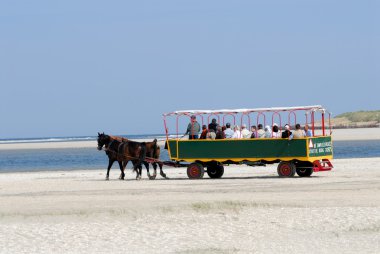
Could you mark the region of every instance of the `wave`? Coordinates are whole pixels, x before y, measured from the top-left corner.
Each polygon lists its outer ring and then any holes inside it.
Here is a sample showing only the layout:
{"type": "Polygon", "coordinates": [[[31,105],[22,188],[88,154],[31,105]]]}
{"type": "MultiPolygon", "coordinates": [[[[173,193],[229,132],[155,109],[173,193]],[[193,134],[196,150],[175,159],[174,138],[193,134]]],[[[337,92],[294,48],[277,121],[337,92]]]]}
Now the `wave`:
{"type": "Polygon", "coordinates": [[[96,138],[94,137],[48,137],[44,138],[32,138],[12,139],[2,139],[0,140],[0,144],[4,144],[23,143],[37,143],[56,142],[60,142],[79,141],[83,141],[96,140],[96,138]]]}
{"type": "MultiPolygon", "coordinates": [[[[5,144],[26,143],[39,143],[60,142],[64,142],[85,141],[89,141],[96,140],[98,136],[75,136],[71,137],[53,137],[31,138],[22,138],[4,139],[0,139],[0,144],[5,144]]],[[[141,135],[118,135],[116,136],[121,136],[130,139],[152,139],[165,140],[166,136],[163,134],[143,134],[141,135]]]]}

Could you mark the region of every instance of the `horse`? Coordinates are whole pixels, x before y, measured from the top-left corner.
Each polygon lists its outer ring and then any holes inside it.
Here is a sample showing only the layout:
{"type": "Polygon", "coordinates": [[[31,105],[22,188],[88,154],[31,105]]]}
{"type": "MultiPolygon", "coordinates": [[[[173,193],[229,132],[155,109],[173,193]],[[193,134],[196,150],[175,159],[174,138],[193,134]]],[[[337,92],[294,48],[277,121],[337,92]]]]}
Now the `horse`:
{"type": "MultiPolygon", "coordinates": [[[[155,139],[151,142],[145,142],[146,146],[146,157],[152,158],[158,160],[159,160],[160,156],[160,146],[157,145],[157,139],[155,139]]],[[[163,168],[163,163],[158,161],[157,162],[155,161],[151,162],[154,170],[152,177],[150,174],[149,167],[149,163],[145,161],[143,163],[147,171],[148,178],[151,180],[155,179],[157,175],[157,166],[158,164],[160,170],[160,174],[163,178],[168,179],[162,168],[163,168]]],[[[111,139],[120,141],[121,142],[125,142],[129,141],[127,138],[116,136],[109,135],[111,139]]],[[[121,172],[119,179],[121,179],[122,174],[121,172]]],[[[126,165],[128,162],[127,160],[126,165]]],[[[100,133],[97,134],[100,135],[100,133]]],[[[126,164],[124,167],[125,168],[126,164]]]]}
{"type": "MultiPolygon", "coordinates": [[[[157,139],[155,139],[151,142],[145,142],[146,144],[146,157],[152,158],[156,160],[159,160],[160,156],[160,146],[157,145],[157,139]]],[[[155,161],[151,162],[152,166],[153,166],[154,170],[153,176],[150,175],[149,170],[149,163],[145,161],[142,163],[144,164],[147,171],[148,176],[150,180],[154,180],[156,178],[157,172],[157,163],[158,165],[160,170],[160,174],[163,178],[168,179],[168,178],[162,169],[163,167],[163,163],[159,161],[155,161]]]]}
{"type": "Polygon", "coordinates": [[[118,179],[124,180],[125,175],[124,172],[125,166],[127,165],[128,161],[132,161],[134,171],[136,171],[136,179],[139,180],[141,179],[141,173],[142,169],[141,165],[145,159],[146,150],[146,146],[145,142],[141,142],[143,143],[128,140],[123,142],[112,138],[110,136],[103,133],[98,133],[98,140],[97,138],[98,145],[97,149],[101,151],[104,145],[106,152],[109,158],[109,164],[107,170],[106,180],[109,180],[109,173],[110,169],[115,161],[118,161],[121,171],[121,175],[118,179]]]}

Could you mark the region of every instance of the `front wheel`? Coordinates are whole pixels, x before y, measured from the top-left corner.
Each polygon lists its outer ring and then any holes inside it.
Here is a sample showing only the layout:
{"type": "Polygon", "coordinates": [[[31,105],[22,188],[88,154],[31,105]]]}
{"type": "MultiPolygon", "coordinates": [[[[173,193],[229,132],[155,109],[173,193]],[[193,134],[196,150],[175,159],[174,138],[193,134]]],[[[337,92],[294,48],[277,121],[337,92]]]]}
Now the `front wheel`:
{"type": "Polygon", "coordinates": [[[210,178],[221,178],[223,176],[224,172],[224,166],[221,164],[217,163],[213,163],[208,165],[207,166],[207,174],[208,174],[210,178]]]}
{"type": "Polygon", "coordinates": [[[277,169],[278,175],[281,177],[292,177],[294,176],[296,172],[296,168],[295,164],[291,162],[287,162],[283,161],[284,162],[280,162],[277,169]]]}
{"type": "Polygon", "coordinates": [[[190,180],[191,179],[199,179],[203,178],[204,174],[204,169],[203,165],[202,165],[198,163],[191,163],[187,168],[187,174],[190,180]]]}

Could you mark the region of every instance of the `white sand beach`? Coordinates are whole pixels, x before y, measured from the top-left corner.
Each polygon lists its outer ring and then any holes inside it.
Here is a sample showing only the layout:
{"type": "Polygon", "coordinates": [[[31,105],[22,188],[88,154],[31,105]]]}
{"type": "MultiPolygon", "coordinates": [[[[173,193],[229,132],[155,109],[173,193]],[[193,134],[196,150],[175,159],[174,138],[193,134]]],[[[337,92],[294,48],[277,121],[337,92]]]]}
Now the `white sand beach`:
{"type": "Polygon", "coordinates": [[[286,179],[278,178],[275,165],[264,167],[226,166],[224,178],[218,179],[187,180],[185,168],[164,168],[170,179],[166,180],[159,177],[155,181],[148,180],[144,171],[144,180],[136,181],[131,171],[127,172],[125,181],[117,180],[119,173],[116,169],[111,170],[110,181],[104,181],[105,170],[20,173],[0,173],[0,253],[380,253],[380,158],[363,159],[342,159],[333,161],[335,167],[332,171],[315,173],[309,178],[296,178],[286,179]]]}
{"type": "MultiPolygon", "coordinates": [[[[226,166],[223,179],[210,179],[206,176],[201,180],[188,180],[185,168],[163,168],[171,179],[165,180],[159,176],[153,181],[148,180],[144,171],[142,181],[136,181],[132,172],[128,170],[125,181],[118,181],[119,171],[115,166],[111,171],[110,181],[104,181],[106,169],[93,170],[37,172],[23,173],[0,173],[0,253],[375,253],[380,252],[380,158],[340,159],[332,161],[335,167],[332,171],[315,173],[309,178],[282,179],[277,176],[276,165],[270,165],[266,167],[226,166]]],[[[80,147],[96,147],[96,141],[80,142],[62,142],[0,145],[0,149],[26,149],[80,147]]],[[[380,128],[372,129],[357,129],[335,130],[333,134],[334,140],[380,139],[380,128]]]]}

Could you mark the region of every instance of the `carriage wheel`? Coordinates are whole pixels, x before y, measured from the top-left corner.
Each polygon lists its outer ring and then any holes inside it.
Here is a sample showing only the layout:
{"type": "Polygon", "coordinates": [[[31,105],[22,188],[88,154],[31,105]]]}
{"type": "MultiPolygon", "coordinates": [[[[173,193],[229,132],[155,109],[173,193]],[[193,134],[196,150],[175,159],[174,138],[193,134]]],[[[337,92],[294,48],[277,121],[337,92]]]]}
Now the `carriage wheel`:
{"type": "Polygon", "coordinates": [[[202,165],[198,163],[191,163],[187,168],[187,174],[190,180],[191,179],[198,179],[203,178],[204,174],[204,169],[203,165],[202,165]]]}
{"type": "Polygon", "coordinates": [[[290,162],[280,162],[277,169],[278,175],[281,177],[292,177],[294,176],[296,171],[296,167],[295,167],[294,163],[290,162]]]}
{"type": "Polygon", "coordinates": [[[221,178],[223,176],[224,172],[224,168],[223,164],[217,163],[218,162],[214,162],[207,165],[207,174],[208,174],[210,178],[221,178]]]}
{"type": "Polygon", "coordinates": [[[309,177],[311,176],[313,172],[313,168],[298,168],[297,167],[296,172],[300,177],[309,177]]]}

